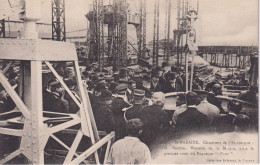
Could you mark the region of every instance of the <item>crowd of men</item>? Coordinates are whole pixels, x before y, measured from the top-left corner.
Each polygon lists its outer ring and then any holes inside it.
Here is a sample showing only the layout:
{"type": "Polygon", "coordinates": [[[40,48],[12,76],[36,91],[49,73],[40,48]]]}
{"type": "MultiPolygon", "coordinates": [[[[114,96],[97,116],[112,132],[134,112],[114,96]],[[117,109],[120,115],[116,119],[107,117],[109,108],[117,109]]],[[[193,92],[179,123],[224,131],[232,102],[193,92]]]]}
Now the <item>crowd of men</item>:
{"type": "MultiPolygon", "coordinates": [[[[225,132],[238,131],[247,131],[250,127],[251,121],[247,114],[241,113],[242,107],[242,103],[235,101],[231,101],[228,105],[228,109],[223,109],[221,101],[215,96],[222,95],[222,86],[220,80],[217,79],[207,84],[205,90],[203,82],[195,71],[193,82],[193,92],[184,93],[185,89],[185,73],[164,61],[162,67],[146,68],[131,70],[124,68],[113,67],[112,69],[105,69],[101,70],[95,65],[87,65],[82,71],[82,78],[84,86],[88,92],[91,105],[98,130],[108,132],[115,131],[116,141],[121,140],[129,136],[137,138],[141,140],[146,145],[150,146],[155,138],[168,131],[176,132],[209,131],[225,132]],[[168,111],[164,109],[165,99],[165,94],[171,92],[180,92],[177,97],[176,108],[174,111],[168,111]]],[[[47,81],[43,87],[43,110],[64,113],[77,113],[79,108],[75,102],[65,90],[57,79],[55,77],[44,80],[47,81]]],[[[57,72],[76,98],[80,101],[76,80],[74,75],[68,68],[56,67],[57,72]]],[[[0,85],[0,107],[1,113],[11,110],[16,106],[4,88],[0,85]]],[[[256,95],[258,91],[257,86],[251,86],[249,90],[241,92],[238,99],[253,103],[257,100],[256,95]]],[[[18,92],[17,85],[19,81],[19,74],[11,70],[6,76],[14,88],[18,92]]],[[[118,146],[128,145],[132,144],[133,150],[124,152],[132,152],[136,146],[147,151],[146,147],[132,143],[133,138],[129,138],[119,142],[118,146]]],[[[110,163],[123,163],[122,161],[112,160],[110,163]]],[[[144,157],[148,159],[149,155],[145,155],[144,157]]],[[[117,151],[112,150],[117,155],[117,151]]],[[[139,161],[143,163],[147,161],[139,161]]],[[[110,156],[114,155],[111,152],[110,156]]]]}

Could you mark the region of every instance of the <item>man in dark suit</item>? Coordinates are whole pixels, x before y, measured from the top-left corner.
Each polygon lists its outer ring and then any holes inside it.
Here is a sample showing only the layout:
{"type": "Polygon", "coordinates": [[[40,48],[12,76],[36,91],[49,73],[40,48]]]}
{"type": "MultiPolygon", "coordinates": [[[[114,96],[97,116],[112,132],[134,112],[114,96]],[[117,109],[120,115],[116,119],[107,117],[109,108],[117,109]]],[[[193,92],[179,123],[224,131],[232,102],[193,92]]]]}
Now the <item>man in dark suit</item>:
{"type": "Polygon", "coordinates": [[[162,65],[162,69],[163,71],[162,76],[164,80],[165,81],[160,83],[164,84],[167,80],[169,72],[170,74],[171,72],[171,67],[168,62],[163,62],[162,65]]]}
{"type": "Polygon", "coordinates": [[[144,106],[144,101],[145,91],[140,89],[135,89],[134,92],[134,99],[133,106],[125,111],[125,120],[127,121],[131,119],[136,118],[140,115],[140,113],[144,106]]]}
{"type": "Polygon", "coordinates": [[[43,108],[45,111],[49,111],[63,113],[70,113],[69,110],[69,104],[67,100],[65,98],[64,100],[65,93],[64,89],[58,81],[59,80],[54,79],[52,80],[50,80],[48,84],[49,89],[44,92],[43,99],[43,108]]]}
{"type": "MultiPolygon", "coordinates": [[[[228,110],[230,111],[226,114],[222,114],[217,118],[214,120],[212,125],[214,126],[217,132],[223,132],[221,133],[228,132],[233,132],[235,129],[235,122],[234,122],[236,118],[240,113],[242,109],[242,104],[238,102],[234,101],[230,101],[228,105],[228,110]]],[[[243,116],[249,118],[247,117],[249,116],[245,115],[243,116]]],[[[238,122],[238,121],[239,120],[235,121],[238,122]]]]}
{"type": "Polygon", "coordinates": [[[255,104],[257,104],[257,97],[258,87],[255,85],[251,85],[249,89],[250,90],[244,91],[243,91],[237,96],[237,100],[238,99],[249,102],[255,104]]]}
{"type": "Polygon", "coordinates": [[[101,91],[101,95],[97,98],[99,98],[98,103],[92,108],[98,130],[101,131],[105,131],[106,133],[110,133],[110,132],[115,130],[115,122],[112,111],[110,110],[110,106],[112,102],[112,92],[106,89],[105,89],[101,91]]]}
{"type": "Polygon", "coordinates": [[[161,83],[159,82],[160,76],[158,72],[157,71],[153,71],[152,74],[151,89],[152,92],[158,92],[162,91],[163,88],[161,83]]]}
{"type": "Polygon", "coordinates": [[[168,72],[166,84],[162,85],[164,86],[163,88],[163,92],[166,93],[175,92],[176,90],[176,74],[171,72],[169,74],[168,72]]]}
{"type": "Polygon", "coordinates": [[[218,95],[222,95],[221,85],[219,84],[214,84],[211,90],[208,94],[207,97],[207,101],[212,104],[219,108],[220,112],[220,113],[224,114],[222,113],[226,113],[226,112],[223,108],[221,104],[222,104],[222,101],[219,99],[215,97],[218,95]]]}
{"type": "MultiPolygon", "coordinates": [[[[72,113],[77,113],[79,109],[79,107],[72,98],[67,92],[65,92],[65,96],[64,97],[66,101],[67,99],[69,106],[69,112],[72,113]]],[[[76,91],[77,84],[75,80],[71,79],[65,79],[64,81],[68,87],[71,91],[72,93],[79,102],[80,102],[80,98],[76,91]]]]}
{"type": "Polygon", "coordinates": [[[151,98],[152,95],[151,90],[151,80],[150,76],[146,75],[143,75],[142,82],[142,86],[139,88],[136,89],[141,89],[145,91],[145,97],[150,98],[151,98]]]}
{"type": "Polygon", "coordinates": [[[182,132],[182,131],[186,132],[195,131],[203,131],[207,129],[209,125],[209,122],[207,116],[202,113],[197,109],[196,105],[198,102],[198,96],[197,94],[193,92],[189,92],[186,96],[186,103],[188,107],[185,111],[179,114],[177,119],[176,130],[178,132],[182,132]]]}
{"type": "Polygon", "coordinates": [[[139,117],[142,121],[144,124],[143,133],[140,138],[148,145],[150,145],[153,140],[159,135],[170,128],[170,118],[168,114],[163,108],[165,101],[165,97],[163,93],[161,92],[154,92],[151,99],[153,104],[149,106],[145,106],[141,112],[139,116],[139,117]]]}
{"type": "Polygon", "coordinates": [[[115,140],[123,139],[126,134],[125,129],[126,129],[125,124],[124,113],[123,109],[130,107],[130,105],[124,100],[125,96],[125,93],[127,89],[127,85],[125,84],[120,84],[115,87],[116,95],[111,104],[111,110],[113,114],[116,125],[115,129],[116,137],[115,135],[115,140]]]}

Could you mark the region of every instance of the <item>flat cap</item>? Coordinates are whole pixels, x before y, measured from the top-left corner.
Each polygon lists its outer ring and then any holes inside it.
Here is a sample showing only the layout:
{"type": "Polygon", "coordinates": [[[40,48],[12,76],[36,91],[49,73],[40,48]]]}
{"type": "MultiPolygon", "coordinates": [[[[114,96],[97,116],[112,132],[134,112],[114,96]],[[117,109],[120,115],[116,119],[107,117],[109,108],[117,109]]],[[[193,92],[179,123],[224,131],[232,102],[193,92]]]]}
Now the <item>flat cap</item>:
{"type": "Polygon", "coordinates": [[[117,85],[115,89],[116,92],[120,92],[128,90],[127,89],[127,85],[123,83],[118,85],[117,85]]]}
{"type": "Polygon", "coordinates": [[[119,81],[119,83],[127,83],[129,81],[125,78],[120,78],[119,81]]]}
{"type": "Polygon", "coordinates": [[[137,83],[133,80],[131,79],[127,81],[128,84],[132,84],[137,83]]]}
{"type": "Polygon", "coordinates": [[[142,71],[139,67],[135,69],[134,72],[139,73],[143,72],[142,71]]]}
{"type": "Polygon", "coordinates": [[[110,82],[114,80],[114,77],[110,76],[106,77],[105,76],[105,81],[108,82],[110,82]]]}

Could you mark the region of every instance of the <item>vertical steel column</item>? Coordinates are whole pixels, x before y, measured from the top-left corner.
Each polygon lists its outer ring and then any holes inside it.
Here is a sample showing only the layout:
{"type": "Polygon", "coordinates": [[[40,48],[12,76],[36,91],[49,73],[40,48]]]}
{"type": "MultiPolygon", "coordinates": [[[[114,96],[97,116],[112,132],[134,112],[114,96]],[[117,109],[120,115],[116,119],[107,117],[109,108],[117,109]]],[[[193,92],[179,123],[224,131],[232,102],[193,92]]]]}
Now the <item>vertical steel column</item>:
{"type": "Polygon", "coordinates": [[[157,22],[156,20],[157,24],[157,31],[156,46],[156,66],[158,66],[158,61],[159,63],[158,59],[159,55],[159,11],[160,13],[159,8],[160,10],[159,5],[159,0],[157,0],[157,22]]]}
{"type": "Polygon", "coordinates": [[[143,28],[142,25],[143,27],[143,17],[142,19],[143,15],[143,4],[142,0],[139,0],[139,15],[140,23],[138,27],[137,26],[138,30],[138,34],[139,32],[138,37],[138,58],[142,58],[142,41],[143,37],[142,39],[143,28]]]}
{"type": "Polygon", "coordinates": [[[142,51],[142,55],[143,59],[145,57],[146,49],[146,0],[143,0],[143,5],[142,18],[143,16],[142,21],[142,25],[143,31],[142,29],[143,34],[142,32],[143,38],[142,40],[143,44],[142,42],[143,46],[142,51]]]}
{"type": "Polygon", "coordinates": [[[152,65],[155,66],[156,64],[156,44],[155,46],[156,42],[156,29],[157,25],[156,27],[157,16],[157,12],[156,14],[157,8],[157,4],[155,0],[154,4],[155,2],[154,7],[154,25],[153,40],[153,54],[152,65]]]}
{"type": "Polygon", "coordinates": [[[121,10],[121,14],[123,18],[121,23],[122,33],[122,50],[121,48],[122,53],[121,58],[120,60],[122,64],[120,64],[124,67],[128,66],[127,65],[127,23],[128,25],[127,16],[127,5],[126,0],[121,0],[122,6],[121,10]]]}
{"type": "Polygon", "coordinates": [[[99,67],[100,69],[104,67],[104,56],[105,50],[104,46],[105,48],[104,41],[104,15],[103,0],[99,0],[98,11],[99,11],[98,14],[98,19],[100,31],[98,31],[98,32],[100,36],[100,40],[99,38],[100,44],[99,42],[100,47],[99,54],[100,52],[99,57],[99,67]]]}
{"type": "Polygon", "coordinates": [[[167,56],[166,61],[169,61],[170,51],[170,33],[171,19],[171,0],[167,1],[169,2],[168,7],[168,22],[167,37],[167,56]]]}
{"type": "MultiPolygon", "coordinates": [[[[168,34],[167,30],[168,20],[167,21],[168,16],[167,18],[168,12],[166,8],[165,17],[165,24],[163,25],[165,25],[164,29],[164,33],[165,37],[164,35],[164,40],[162,44],[163,44],[163,51],[164,49],[163,57],[163,61],[167,60],[166,59],[167,49],[168,44],[167,37],[167,32],[168,34]]],[[[168,0],[165,0],[165,4],[168,4],[168,0]]],[[[167,5],[166,6],[167,8],[167,5]]]]}
{"type": "Polygon", "coordinates": [[[0,38],[5,38],[5,19],[1,19],[3,20],[0,20],[0,38]]]}
{"type": "MultiPolygon", "coordinates": [[[[32,130],[27,130],[31,135],[30,142],[32,146],[30,146],[27,156],[31,156],[32,160],[31,160],[33,164],[44,164],[44,149],[42,145],[42,138],[41,133],[42,135],[43,121],[43,117],[42,94],[42,65],[41,61],[29,61],[25,65],[21,65],[24,77],[23,81],[24,85],[23,91],[24,93],[24,102],[27,107],[31,111],[30,116],[25,122],[24,127],[32,130]]],[[[26,1],[26,7],[24,23],[24,39],[38,39],[38,34],[36,30],[36,21],[40,19],[35,12],[39,12],[40,9],[39,2],[29,0],[26,1]],[[33,9],[34,7],[38,7],[38,11],[33,9]]],[[[21,144],[27,142],[26,138],[22,138],[21,144]]],[[[39,52],[34,52],[37,53],[39,52]]]]}

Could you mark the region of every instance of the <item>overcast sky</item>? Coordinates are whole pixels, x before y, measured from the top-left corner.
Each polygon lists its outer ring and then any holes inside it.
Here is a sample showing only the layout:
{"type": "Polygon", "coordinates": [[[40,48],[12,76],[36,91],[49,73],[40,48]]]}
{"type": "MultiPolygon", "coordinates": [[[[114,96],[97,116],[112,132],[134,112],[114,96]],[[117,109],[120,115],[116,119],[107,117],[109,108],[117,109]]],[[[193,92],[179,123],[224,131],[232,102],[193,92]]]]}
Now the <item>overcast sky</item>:
{"type": "MultiPolygon", "coordinates": [[[[199,41],[199,45],[258,45],[258,0],[199,0],[199,18],[196,24],[199,41]]],[[[87,28],[87,20],[84,15],[89,11],[89,6],[92,2],[92,0],[65,0],[66,6],[66,27],[67,31],[72,31],[87,28]]],[[[154,0],[147,0],[147,41],[152,40],[153,32],[153,18],[154,0]]],[[[165,22],[166,0],[160,0],[160,39],[163,39],[165,35],[165,22]]],[[[51,23],[51,0],[44,0],[42,4],[42,18],[41,22],[51,23]]],[[[3,13],[10,16],[10,19],[17,19],[17,14],[11,10],[8,4],[8,0],[0,0],[0,16],[3,17],[3,13]]],[[[173,36],[172,30],[176,28],[176,21],[177,9],[176,11],[177,0],[172,0],[171,29],[171,39],[173,36]]],[[[138,0],[127,0],[130,4],[131,12],[134,13],[138,11],[138,0]]],[[[135,35],[134,27],[129,27],[129,32],[131,36],[135,35]]],[[[192,4],[198,0],[190,0],[192,4]]],[[[110,0],[104,0],[107,4],[110,0]]]]}

